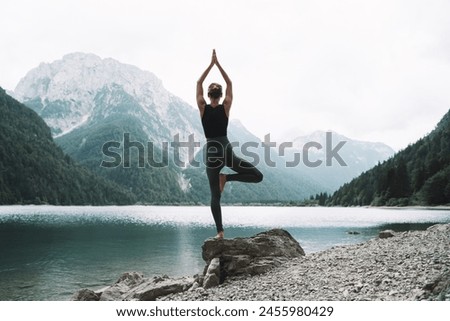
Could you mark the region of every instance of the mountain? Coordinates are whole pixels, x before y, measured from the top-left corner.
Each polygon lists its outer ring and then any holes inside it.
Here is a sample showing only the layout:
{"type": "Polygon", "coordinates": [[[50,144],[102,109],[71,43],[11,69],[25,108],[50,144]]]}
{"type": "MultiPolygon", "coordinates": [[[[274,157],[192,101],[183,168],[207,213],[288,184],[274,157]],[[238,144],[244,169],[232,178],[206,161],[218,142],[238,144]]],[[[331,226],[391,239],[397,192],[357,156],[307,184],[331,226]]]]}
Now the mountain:
{"type": "Polygon", "coordinates": [[[379,206],[388,205],[392,206],[419,205],[441,205],[450,203],[450,111],[448,111],[432,132],[423,138],[399,152],[393,157],[369,170],[337,190],[328,202],[331,205],[342,205],[346,206],[357,205],[372,205],[379,206]]]}
{"type": "MultiPolygon", "coordinates": [[[[159,79],[151,73],[109,58],[103,59],[93,54],[73,53],[51,63],[43,63],[28,73],[19,83],[14,91],[16,97],[39,114],[50,127],[57,143],[64,151],[82,165],[131,191],[139,201],[146,203],[200,202],[207,203],[209,198],[209,188],[202,160],[201,148],[197,147],[193,153],[186,148],[177,149],[172,145],[176,139],[186,143],[190,136],[202,147],[205,141],[198,111],[165,89],[159,79]],[[160,163],[163,155],[169,159],[160,166],[150,166],[149,161],[154,160],[160,163]],[[195,158],[200,160],[200,166],[188,165],[195,158]],[[108,167],[101,167],[102,161],[107,163],[108,167]]],[[[280,169],[266,168],[265,164],[259,164],[265,175],[264,183],[256,185],[246,184],[235,184],[233,193],[225,192],[223,202],[247,202],[300,200],[324,188],[312,180],[280,169]]],[[[255,137],[238,121],[231,121],[229,125],[229,139],[252,140],[260,145],[260,140],[255,137]]],[[[263,153],[261,146],[257,152],[263,153]]]]}
{"type": "Polygon", "coordinates": [[[326,187],[325,191],[330,192],[334,191],[345,183],[358,176],[363,172],[377,165],[380,161],[384,161],[394,154],[394,150],[385,144],[354,140],[333,131],[316,131],[307,135],[295,135],[293,130],[285,142],[292,143],[292,147],[288,150],[286,158],[292,160],[294,159],[294,153],[300,154],[302,161],[296,168],[304,175],[311,175],[321,185],[326,187]]]}
{"type": "Polygon", "coordinates": [[[37,204],[44,203],[68,205],[74,204],[91,204],[95,205],[116,204],[131,204],[136,201],[134,196],[117,185],[102,178],[94,175],[87,170],[75,164],[70,157],[64,154],[54,142],[49,128],[37,114],[8,95],[0,88],[0,142],[0,204],[37,204]]]}
{"type": "MultiPolygon", "coordinates": [[[[202,147],[205,143],[198,110],[166,90],[159,79],[154,74],[109,58],[103,59],[93,54],[73,53],[51,63],[43,63],[31,71],[19,82],[14,92],[15,97],[39,114],[49,126],[57,144],[69,155],[79,163],[99,175],[118,184],[135,195],[141,203],[208,203],[209,187],[203,162],[202,147]],[[176,148],[176,139],[183,144],[189,141],[190,136],[199,145],[194,148],[176,148]]],[[[340,166],[309,168],[302,163],[292,167],[286,165],[296,152],[303,151],[297,147],[313,138],[324,145],[326,134],[318,132],[309,137],[293,137],[294,147],[282,156],[277,146],[269,149],[237,120],[231,120],[228,128],[229,138],[240,145],[234,151],[253,161],[264,174],[264,181],[259,184],[229,184],[223,195],[223,203],[256,202],[301,201],[311,195],[325,190],[330,192],[385,158],[392,151],[386,146],[357,142],[333,133],[333,141],[346,139],[348,143],[342,148],[342,155],[348,164],[345,168],[340,166]]],[[[318,155],[311,154],[312,159],[318,155]]]]}
{"type": "Polygon", "coordinates": [[[150,72],[141,70],[134,66],[120,63],[112,58],[102,59],[94,54],[75,53],[64,56],[62,60],[58,60],[50,64],[42,63],[36,68],[32,70],[19,82],[14,92],[17,99],[25,103],[37,112],[46,122],[52,130],[52,134],[56,137],[60,137],[69,133],[83,125],[92,125],[115,114],[121,114],[130,115],[141,120],[146,126],[142,128],[148,136],[160,141],[173,139],[174,135],[180,133],[192,133],[199,137],[202,133],[198,127],[193,125],[196,114],[192,113],[191,107],[164,89],[160,80],[150,72]],[[151,135],[157,131],[159,135],[151,135]]]}
{"type": "MultiPolygon", "coordinates": [[[[180,140],[187,140],[186,133],[199,137],[201,133],[194,120],[198,113],[194,113],[191,107],[164,89],[160,80],[150,72],[143,71],[133,66],[120,63],[110,58],[104,59],[92,54],[72,53],[50,64],[43,63],[31,71],[20,81],[15,90],[16,97],[38,113],[50,127],[58,145],[74,159],[91,170],[119,184],[132,192],[141,202],[164,202],[183,201],[187,199],[180,185],[183,181],[182,173],[170,162],[167,166],[156,169],[147,165],[148,142],[153,143],[155,157],[162,154],[163,142],[172,142],[175,135],[180,134],[180,140]],[[106,142],[119,142],[123,148],[119,151],[123,159],[116,167],[110,168],[101,167],[102,160],[110,160],[104,155],[102,147],[106,142]],[[124,141],[127,133],[132,146],[135,141],[146,148],[137,155],[137,148],[130,147],[130,164],[124,161],[125,151],[124,141]]],[[[186,161],[187,154],[182,149],[180,158],[186,161]]]]}

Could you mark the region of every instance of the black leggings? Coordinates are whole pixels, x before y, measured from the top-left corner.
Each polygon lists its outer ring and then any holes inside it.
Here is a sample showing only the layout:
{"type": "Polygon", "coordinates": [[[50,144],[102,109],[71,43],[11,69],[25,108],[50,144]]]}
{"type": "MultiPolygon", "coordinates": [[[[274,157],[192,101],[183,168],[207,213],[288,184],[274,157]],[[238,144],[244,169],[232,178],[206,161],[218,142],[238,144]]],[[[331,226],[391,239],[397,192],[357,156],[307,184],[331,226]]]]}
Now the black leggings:
{"type": "Polygon", "coordinates": [[[226,136],[221,137],[218,137],[207,139],[206,150],[206,170],[209,182],[211,194],[211,209],[218,233],[219,232],[223,231],[222,220],[222,216],[220,202],[221,197],[219,177],[221,169],[225,166],[229,167],[238,174],[230,174],[226,175],[226,182],[235,181],[254,183],[261,182],[263,178],[263,174],[250,163],[238,157],[233,153],[231,145],[226,136]]]}

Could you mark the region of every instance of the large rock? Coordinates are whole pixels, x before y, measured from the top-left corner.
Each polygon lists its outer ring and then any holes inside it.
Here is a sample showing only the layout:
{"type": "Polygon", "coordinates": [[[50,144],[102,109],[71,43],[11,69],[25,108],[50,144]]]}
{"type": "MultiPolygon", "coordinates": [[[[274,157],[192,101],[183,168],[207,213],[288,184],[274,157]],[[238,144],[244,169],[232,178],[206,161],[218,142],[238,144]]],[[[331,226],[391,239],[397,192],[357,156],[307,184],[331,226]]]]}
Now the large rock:
{"type": "Polygon", "coordinates": [[[167,276],[149,278],[145,278],[142,274],[135,272],[126,272],[112,285],[96,292],[86,289],[79,290],[73,295],[72,300],[79,301],[124,301],[151,301],[157,299],[158,297],[181,292],[188,290],[192,286],[196,279],[187,277],[172,279],[167,276]]]}
{"type": "Polygon", "coordinates": [[[212,259],[206,270],[206,271],[203,283],[203,288],[207,289],[216,286],[220,284],[220,260],[219,258],[215,258],[213,259],[212,259]]]}
{"type": "MultiPolygon", "coordinates": [[[[288,259],[306,255],[299,244],[287,231],[280,229],[273,229],[248,238],[222,239],[218,239],[212,238],[205,241],[202,247],[202,256],[207,264],[205,268],[205,283],[212,274],[217,276],[217,273],[209,273],[210,269],[211,263],[215,266],[215,271],[217,271],[217,258],[220,266],[219,280],[221,284],[227,276],[241,275],[245,274],[250,275],[254,275],[264,273],[272,268],[281,264],[288,259]]],[[[207,287],[213,285],[208,283],[207,287]]]]}
{"type": "Polygon", "coordinates": [[[146,280],[142,274],[137,272],[126,272],[111,286],[104,289],[98,292],[101,301],[114,301],[123,300],[124,296],[125,296],[134,288],[141,284],[146,280]]]}
{"type": "Polygon", "coordinates": [[[82,289],[78,291],[72,296],[72,301],[99,301],[100,297],[98,294],[91,290],[87,289],[82,289]]]}
{"type": "Polygon", "coordinates": [[[436,278],[432,281],[428,283],[424,286],[423,290],[427,291],[423,297],[433,300],[442,300],[440,301],[450,300],[450,271],[446,271],[441,275],[436,278]]]}
{"type": "Polygon", "coordinates": [[[385,231],[380,231],[379,234],[379,238],[381,239],[393,237],[395,236],[395,232],[392,230],[383,230],[385,231]]]}
{"type": "Polygon", "coordinates": [[[153,280],[149,280],[132,289],[127,294],[123,299],[126,300],[153,301],[157,298],[163,296],[170,294],[173,294],[186,291],[192,286],[194,282],[194,278],[186,277],[182,278],[172,279],[168,277],[162,278],[154,278],[153,280]]]}

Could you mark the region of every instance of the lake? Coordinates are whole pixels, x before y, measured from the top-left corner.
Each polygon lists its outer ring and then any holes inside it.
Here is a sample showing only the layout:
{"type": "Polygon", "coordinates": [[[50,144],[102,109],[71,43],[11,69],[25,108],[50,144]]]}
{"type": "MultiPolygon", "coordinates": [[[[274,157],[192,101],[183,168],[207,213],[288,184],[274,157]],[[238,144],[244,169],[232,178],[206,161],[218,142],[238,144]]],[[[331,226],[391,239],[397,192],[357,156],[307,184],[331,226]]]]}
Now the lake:
{"type": "MultiPolygon", "coordinates": [[[[150,276],[167,274],[172,277],[181,276],[191,276],[202,271],[204,266],[201,256],[201,246],[206,238],[216,235],[209,207],[205,206],[188,207],[182,206],[111,206],[105,207],[77,206],[0,206],[0,300],[69,300],[73,293],[82,288],[98,289],[115,282],[122,273],[128,271],[138,271],[150,276]]],[[[400,231],[424,229],[434,223],[450,223],[450,210],[422,209],[338,208],[306,207],[249,207],[231,206],[223,208],[225,234],[227,238],[250,236],[271,228],[284,228],[296,238],[308,254],[338,245],[359,243],[375,237],[380,230],[389,229],[400,231]],[[361,234],[348,234],[350,230],[361,234]]]]}

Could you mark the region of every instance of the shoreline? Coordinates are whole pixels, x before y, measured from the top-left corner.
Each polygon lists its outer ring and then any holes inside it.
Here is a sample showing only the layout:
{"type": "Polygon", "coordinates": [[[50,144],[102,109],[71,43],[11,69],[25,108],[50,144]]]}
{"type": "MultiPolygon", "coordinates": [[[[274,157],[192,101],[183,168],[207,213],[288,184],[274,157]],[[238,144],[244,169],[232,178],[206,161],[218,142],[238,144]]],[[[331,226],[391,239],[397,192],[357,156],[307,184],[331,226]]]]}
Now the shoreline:
{"type": "Polygon", "coordinates": [[[366,242],[352,245],[336,246],[330,249],[294,259],[261,275],[232,277],[217,287],[208,289],[199,288],[192,290],[160,297],[156,300],[207,301],[251,300],[266,301],[317,301],[354,300],[361,301],[450,300],[450,224],[436,224],[424,231],[395,232],[392,238],[375,238],[366,242]]]}
{"type": "MultiPolygon", "coordinates": [[[[315,208],[349,208],[372,209],[410,210],[427,210],[450,211],[450,205],[423,206],[347,206],[349,207],[341,206],[330,206],[308,205],[296,205],[280,203],[247,203],[249,204],[241,203],[223,203],[221,207],[282,207],[315,208]]],[[[209,207],[209,204],[202,204],[180,203],[168,204],[156,203],[152,204],[136,204],[120,205],[116,204],[100,205],[82,204],[84,205],[67,205],[45,204],[1,204],[0,209],[3,207],[38,207],[42,206],[61,207],[134,207],[132,206],[144,207],[150,206],[157,207],[209,207]]]]}

